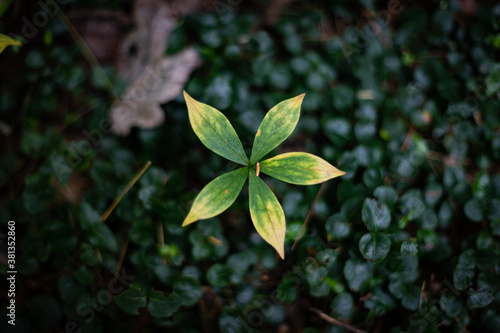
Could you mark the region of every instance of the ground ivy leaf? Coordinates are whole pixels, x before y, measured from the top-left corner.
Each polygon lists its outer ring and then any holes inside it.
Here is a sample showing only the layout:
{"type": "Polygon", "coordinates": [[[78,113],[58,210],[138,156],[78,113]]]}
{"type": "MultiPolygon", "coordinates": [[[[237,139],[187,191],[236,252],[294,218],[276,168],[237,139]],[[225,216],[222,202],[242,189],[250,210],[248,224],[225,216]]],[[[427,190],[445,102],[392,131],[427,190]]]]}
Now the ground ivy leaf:
{"type": "Polygon", "coordinates": [[[247,177],[247,168],[245,167],[224,174],[216,178],[203,188],[196,198],[189,212],[182,225],[183,227],[200,219],[207,219],[215,216],[221,213],[231,206],[231,204],[235,201],[243,186],[247,177]]]}
{"type": "Polygon", "coordinates": [[[375,262],[381,261],[386,257],[390,250],[391,243],[390,239],[388,235],[384,233],[370,233],[362,236],[359,242],[359,248],[361,253],[365,259],[373,260],[375,262]]]}
{"type": "Polygon", "coordinates": [[[402,242],[400,249],[401,254],[413,255],[417,255],[418,253],[418,246],[416,240],[417,239],[407,239],[402,242]]]}
{"type": "Polygon", "coordinates": [[[468,249],[462,253],[459,257],[458,263],[454,271],[453,280],[455,288],[459,290],[464,290],[470,286],[474,277],[475,273],[476,254],[473,249],[468,249]]]}
{"type": "Polygon", "coordinates": [[[157,290],[151,289],[149,295],[148,312],[154,317],[159,318],[163,318],[171,316],[174,313],[180,308],[182,304],[182,300],[179,294],[174,291],[169,297],[165,297],[164,293],[157,290]]]}
{"type": "Polygon", "coordinates": [[[262,179],[256,176],[253,170],[249,169],[249,202],[251,218],[256,229],[263,239],[275,248],[283,260],[284,258],[284,243],[286,227],[284,212],[278,200],[271,190],[262,180],[262,179]]]}
{"type": "Polygon", "coordinates": [[[140,307],[145,307],[146,303],[147,289],[143,285],[139,284],[131,284],[129,289],[118,295],[113,298],[115,302],[121,309],[130,314],[139,314],[138,309],[140,307]]]}
{"type": "Polygon", "coordinates": [[[194,131],[204,145],[209,149],[223,157],[240,164],[246,165],[248,162],[248,158],[245,153],[242,144],[230,122],[220,111],[206,104],[197,101],[190,96],[184,90],[184,95],[187,106],[191,125],[194,131]]]}
{"type": "Polygon", "coordinates": [[[0,34],[0,53],[2,53],[4,49],[8,46],[14,45],[21,46],[22,44],[21,42],[6,35],[2,34],[0,34]]]}
{"type": "Polygon", "coordinates": [[[391,220],[391,216],[389,210],[385,204],[383,204],[379,207],[376,200],[372,199],[366,198],[363,203],[361,215],[362,215],[362,220],[370,231],[375,231],[381,229],[386,229],[389,225],[391,220]]]}
{"type": "Polygon", "coordinates": [[[479,308],[484,307],[488,305],[494,300],[494,296],[492,294],[490,290],[481,289],[483,290],[471,291],[470,291],[468,296],[469,298],[469,305],[473,308],[479,308]]]}
{"type": "Polygon", "coordinates": [[[321,158],[312,154],[300,152],[293,152],[279,155],[261,162],[260,163],[260,168],[261,172],[278,179],[290,183],[300,185],[309,185],[322,183],[328,180],[345,174],[344,171],[339,170],[321,158]]]}
{"type": "Polygon", "coordinates": [[[275,106],[267,113],[259,127],[255,137],[250,160],[251,165],[255,163],[276,147],[288,137],[294,130],[299,119],[300,113],[300,108],[305,94],[300,95],[295,97],[281,102],[275,106]]]}
{"type": "Polygon", "coordinates": [[[373,269],[370,263],[363,261],[358,258],[352,258],[347,260],[344,266],[343,272],[346,280],[350,288],[355,291],[358,291],[362,284],[371,278],[373,273],[373,269]]]}

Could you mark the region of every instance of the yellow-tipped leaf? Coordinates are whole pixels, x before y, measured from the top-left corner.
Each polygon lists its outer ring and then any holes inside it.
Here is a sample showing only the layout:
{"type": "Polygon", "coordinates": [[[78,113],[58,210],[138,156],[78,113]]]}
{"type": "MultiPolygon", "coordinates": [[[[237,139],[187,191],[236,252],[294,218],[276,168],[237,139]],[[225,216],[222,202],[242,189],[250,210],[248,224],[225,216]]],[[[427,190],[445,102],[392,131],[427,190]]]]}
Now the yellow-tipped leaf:
{"type": "Polygon", "coordinates": [[[2,34],[0,34],[0,53],[2,53],[5,48],[12,45],[21,46],[22,44],[21,42],[6,35],[2,34]]]}
{"type": "Polygon", "coordinates": [[[234,171],[226,173],[216,178],[203,188],[196,198],[191,208],[182,225],[182,227],[201,219],[207,219],[215,216],[221,213],[231,206],[236,199],[242,188],[247,178],[247,168],[241,168],[234,171]]]}
{"type": "Polygon", "coordinates": [[[336,168],[326,161],[316,155],[300,152],[293,152],[279,155],[261,162],[260,163],[260,170],[261,172],[278,179],[290,183],[300,185],[311,185],[321,183],[333,178],[344,175],[346,173],[336,168]]]}
{"type": "Polygon", "coordinates": [[[206,147],[223,157],[230,160],[243,165],[247,165],[248,159],[245,153],[242,144],[230,122],[220,111],[206,104],[197,101],[190,96],[184,91],[184,95],[187,106],[191,125],[195,133],[206,147]]]}
{"type": "Polygon", "coordinates": [[[251,164],[254,164],[285,140],[292,133],[296,126],[300,116],[300,108],[305,94],[300,95],[295,97],[281,102],[272,108],[266,115],[260,125],[255,137],[250,160],[251,164]]]}
{"type": "Polygon", "coordinates": [[[249,169],[249,202],[251,218],[254,225],[257,231],[265,241],[274,247],[282,259],[284,259],[284,243],[286,227],[284,212],[278,200],[269,187],[265,184],[261,178],[257,177],[253,171],[249,169]]]}

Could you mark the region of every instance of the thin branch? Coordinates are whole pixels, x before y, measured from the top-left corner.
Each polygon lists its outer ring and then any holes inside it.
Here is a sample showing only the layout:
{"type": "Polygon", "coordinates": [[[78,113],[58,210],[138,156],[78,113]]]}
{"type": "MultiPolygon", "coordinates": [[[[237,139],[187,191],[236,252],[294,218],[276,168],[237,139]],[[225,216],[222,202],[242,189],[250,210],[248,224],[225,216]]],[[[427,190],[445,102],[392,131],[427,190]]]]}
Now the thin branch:
{"type": "MultiPolygon", "coordinates": [[[[106,80],[106,84],[110,90],[114,93],[114,91],[112,88],[112,84],[108,76],[96,58],[94,54],[83,38],[68,18],[60,10],[57,15],[61,22],[65,27],[87,61],[93,70],[97,70],[106,80]]],[[[114,97],[117,98],[117,96],[114,97]]]]}
{"type": "Polygon", "coordinates": [[[318,309],[314,308],[310,308],[309,310],[314,313],[315,313],[321,318],[331,324],[341,327],[350,332],[359,333],[366,333],[366,331],[361,330],[354,327],[338,320],[327,315],[318,309]]]}
{"type": "MultiPolygon", "coordinates": [[[[159,247],[163,247],[165,243],[164,242],[164,235],[163,224],[161,220],[160,220],[157,225],[157,239],[159,247]]],[[[161,260],[163,265],[166,265],[166,260],[162,255],[161,260]]]]}
{"type": "Polygon", "coordinates": [[[422,303],[422,297],[426,303],[427,301],[427,299],[425,295],[426,283],[426,281],[424,280],[422,285],[419,297],[419,301],[418,304],[419,308],[421,307],[422,303]]]}
{"type": "Polygon", "coordinates": [[[128,247],[129,241],[129,239],[127,238],[121,249],[119,258],[115,271],[115,277],[118,278],[120,269],[121,269],[125,255],[126,252],[128,247]]]}
{"type": "Polygon", "coordinates": [[[122,192],[115,200],[109,208],[102,214],[101,218],[101,222],[104,222],[115,208],[124,196],[137,181],[151,164],[151,161],[148,161],[142,169],[136,175],[129,183],[125,189],[122,192]]]}
{"type": "Polygon", "coordinates": [[[304,231],[308,224],[312,215],[313,210],[316,203],[322,196],[326,189],[328,185],[327,184],[329,183],[323,183],[318,193],[309,210],[303,225],[302,226],[298,236],[293,245],[291,249],[293,251],[297,245],[302,236],[304,231]]]}

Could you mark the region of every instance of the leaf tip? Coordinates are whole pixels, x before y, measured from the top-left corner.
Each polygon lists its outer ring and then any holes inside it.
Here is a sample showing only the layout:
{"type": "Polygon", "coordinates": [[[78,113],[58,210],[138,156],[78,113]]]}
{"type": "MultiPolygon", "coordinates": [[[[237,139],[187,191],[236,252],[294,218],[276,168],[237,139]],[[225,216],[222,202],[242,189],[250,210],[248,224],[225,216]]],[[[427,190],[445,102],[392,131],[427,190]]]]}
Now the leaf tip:
{"type": "Polygon", "coordinates": [[[338,169],[333,166],[330,165],[330,170],[328,172],[330,179],[342,176],[348,173],[345,173],[347,172],[338,169]]]}
{"type": "Polygon", "coordinates": [[[305,96],[305,93],[303,93],[295,97],[296,103],[300,105],[298,106],[300,106],[305,96]]]}
{"type": "Polygon", "coordinates": [[[282,260],[284,260],[285,257],[284,246],[279,249],[276,249],[278,253],[282,260]]]}
{"type": "Polygon", "coordinates": [[[198,219],[195,217],[191,215],[193,214],[188,214],[188,215],[184,220],[182,224],[182,227],[184,227],[196,221],[198,219]]]}

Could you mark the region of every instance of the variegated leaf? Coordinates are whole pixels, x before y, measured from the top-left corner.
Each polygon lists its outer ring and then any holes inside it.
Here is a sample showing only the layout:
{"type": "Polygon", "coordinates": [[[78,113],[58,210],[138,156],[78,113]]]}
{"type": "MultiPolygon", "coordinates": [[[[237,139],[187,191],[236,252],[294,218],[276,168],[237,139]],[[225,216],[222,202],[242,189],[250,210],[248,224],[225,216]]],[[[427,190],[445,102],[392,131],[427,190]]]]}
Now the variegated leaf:
{"type": "Polygon", "coordinates": [[[293,152],[279,155],[261,162],[260,163],[260,170],[261,172],[278,179],[290,183],[300,185],[309,185],[321,183],[333,178],[344,175],[346,173],[336,168],[326,161],[319,157],[312,154],[300,152],[293,152]]]}
{"type": "Polygon", "coordinates": [[[21,46],[22,44],[21,42],[6,35],[2,34],[0,34],[0,53],[2,53],[5,48],[12,45],[21,46]]]}
{"type": "Polygon", "coordinates": [[[264,183],[262,179],[256,176],[254,170],[249,168],[249,202],[251,218],[256,229],[263,239],[275,248],[283,260],[284,258],[284,243],[286,227],[284,212],[278,200],[269,187],[264,183]]]}
{"type": "Polygon", "coordinates": [[[247,178],[247,168],[245,167],[224,174],[216,178],[203,188],[196,198],[189,212],[182,225],[182,227],[201,219],[207,219],[215,216],[221,213],[231,206],[236,199],[242,188],[247,178]]]}
{"type": "Polygon", "coordinates": [[[204,145],[214,152],[234,162],[245,165],[248,163],[248,158],[245,153],[242,144],[230,122],[221,112],[206,104],[197,101],[191,97],[184,91],[184,95],[188,109],[190,122],[194,131],[204,145]]]}
{"type": "Polygon", "coordinates": [[[255,137],[250,160],[250,164],[254,164],[285,140],[294,130],[299,119],[301,104],[305,94],[300,95],[295,97],[281,102],[275,106],[267,113],[259,127],[255,137]]]}

